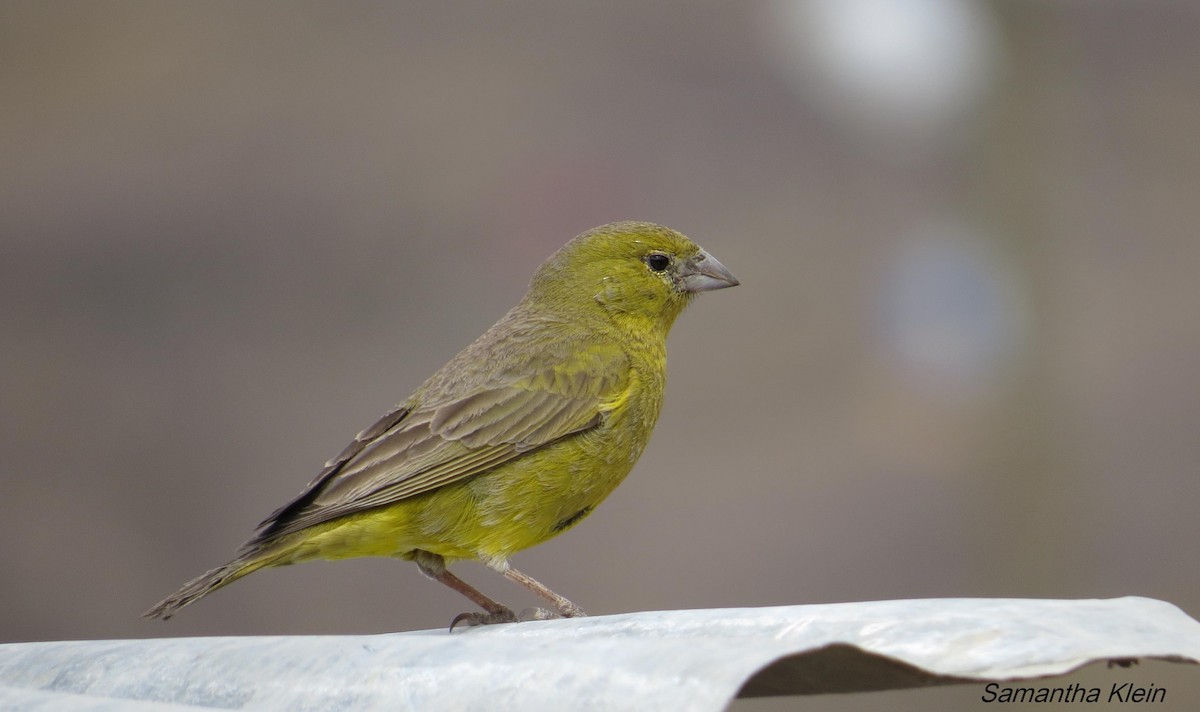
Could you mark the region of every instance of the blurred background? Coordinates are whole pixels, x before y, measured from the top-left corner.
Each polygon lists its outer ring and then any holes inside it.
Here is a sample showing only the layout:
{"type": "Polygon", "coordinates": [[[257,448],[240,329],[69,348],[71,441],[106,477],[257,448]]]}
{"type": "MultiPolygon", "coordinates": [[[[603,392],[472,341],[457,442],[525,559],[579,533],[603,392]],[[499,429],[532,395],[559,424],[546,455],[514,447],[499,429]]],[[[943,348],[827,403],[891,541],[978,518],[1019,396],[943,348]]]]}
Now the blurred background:
{"type": "MultiPolygon", "coordinates": [[[[5,0],[0,22],[0,642],[154,636],[367,633],[441,627],[468,604],[406,563],[383,560],[319,563],[257,573],[161,624],[138,615],[188,579],[228,559],[260,519],[298,492],[334,453],[518,301],[538,263],[575,233],[619,218],[659,221],[685,232],[727,264],[743,285],[699,298],[673,330],[668,400],[651,446],[624,485],[581,526],[513,562],[593,613],[924,597],[1159,597],[1200,615],[1195,512],[1200,495],[1200,83],[1200,7],[1185,2],[784,0],[736,3],[50,2],[5,0]]],[[[460,575],[518,609],[536,600],[475,563],[459,563],[460,575]]],[[[977,701],[978,691],[954,688],[923,700],[977,701]]],[[[1193,670],[1176,684],[1200,692],[1193,670]]]]}

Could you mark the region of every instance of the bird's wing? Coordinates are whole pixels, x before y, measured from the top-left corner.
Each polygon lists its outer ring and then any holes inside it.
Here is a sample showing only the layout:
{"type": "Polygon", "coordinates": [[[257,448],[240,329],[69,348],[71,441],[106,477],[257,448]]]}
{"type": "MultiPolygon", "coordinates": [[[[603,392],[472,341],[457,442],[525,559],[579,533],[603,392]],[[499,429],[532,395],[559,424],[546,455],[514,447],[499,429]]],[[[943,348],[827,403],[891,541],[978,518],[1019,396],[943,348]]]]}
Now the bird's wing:
{"type": "Polygon", "coordinates": [[[396,408],[362,432],[320,473],[298,497],[261,522],[259,534],[244,546],[251,549],[266,541],[355,512],[396,502],[480,474],[521,454],[597,425],[628,384],[628,364],[623,350],[595,347],[572,352],[552,365],[522,377],[507,377],[460,395],[396,408]]]}

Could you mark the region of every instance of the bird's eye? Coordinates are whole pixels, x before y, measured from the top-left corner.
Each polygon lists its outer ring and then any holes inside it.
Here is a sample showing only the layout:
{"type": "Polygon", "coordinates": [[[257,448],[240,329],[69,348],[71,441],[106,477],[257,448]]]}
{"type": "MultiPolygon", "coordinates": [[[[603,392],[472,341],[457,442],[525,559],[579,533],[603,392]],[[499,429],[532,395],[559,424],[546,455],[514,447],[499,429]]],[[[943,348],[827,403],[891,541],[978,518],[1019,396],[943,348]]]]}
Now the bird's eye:
{"type": "Polygon", "coordinates": [[[661,272],[665,270],[670,265],[670,259],[667,255],[656,253],[648,255],[645,259],[646,263],[652,271],[661,272]]]}

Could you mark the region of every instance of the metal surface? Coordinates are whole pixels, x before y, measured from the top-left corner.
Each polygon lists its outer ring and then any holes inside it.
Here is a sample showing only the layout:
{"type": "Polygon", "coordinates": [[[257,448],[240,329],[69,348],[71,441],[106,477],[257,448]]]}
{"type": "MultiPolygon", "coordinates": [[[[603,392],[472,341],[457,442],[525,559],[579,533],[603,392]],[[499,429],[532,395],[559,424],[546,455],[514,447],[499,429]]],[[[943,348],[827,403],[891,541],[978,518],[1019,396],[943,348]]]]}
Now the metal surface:
{"type": "Polygon", "coordinates": [[[645,612],[611,616],[502,625],[447,633],[443,630],[363,636],[200,638],[30,643],[0,645],[0,708],[18,710],[167,710],[215,708],[254,710],[501,710],[722,709],[736,696],[865,691],[982,680],[1008,680],[1064,673],[1094,661],[1143,657],[1200,663],[1200,624],[1172,605],[1151,599],[1133,597],[1107,600],[936,599],[739,609],[645,612]]]}

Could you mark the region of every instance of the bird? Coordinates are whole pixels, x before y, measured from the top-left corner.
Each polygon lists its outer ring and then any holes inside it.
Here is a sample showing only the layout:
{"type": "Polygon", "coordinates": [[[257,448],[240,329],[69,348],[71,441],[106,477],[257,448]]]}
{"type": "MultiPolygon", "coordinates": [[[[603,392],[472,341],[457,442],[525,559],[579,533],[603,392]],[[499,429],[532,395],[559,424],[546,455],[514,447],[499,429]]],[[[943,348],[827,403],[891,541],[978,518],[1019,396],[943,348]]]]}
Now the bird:
{"type": "Polygon", "coordinates": [[[522,300],[482,335],[432,375],[412,395],[362,431],[294,498],[265,518],[229,562],[195,578],[142,615],[166,620],[198,599],[260,569],[310,561],[387,556],[415,562],[424,575],[460,593],[482,609],[457,616],[449,628],[586,615],[581,607],[510,565],[510,556],[565,532],[589,515],[624,479],[646,447],[662,407],[666,375],[666,337],[677,317],[697,294],[740,284],[726,266],[678,231],[650,222],[623,221],[592,228],[564,244],[537,269],[522,300]],[[474,559],[538,595],[553,607],[526,609],[519,615],[451,573],[447,563],[474,559]]]}

